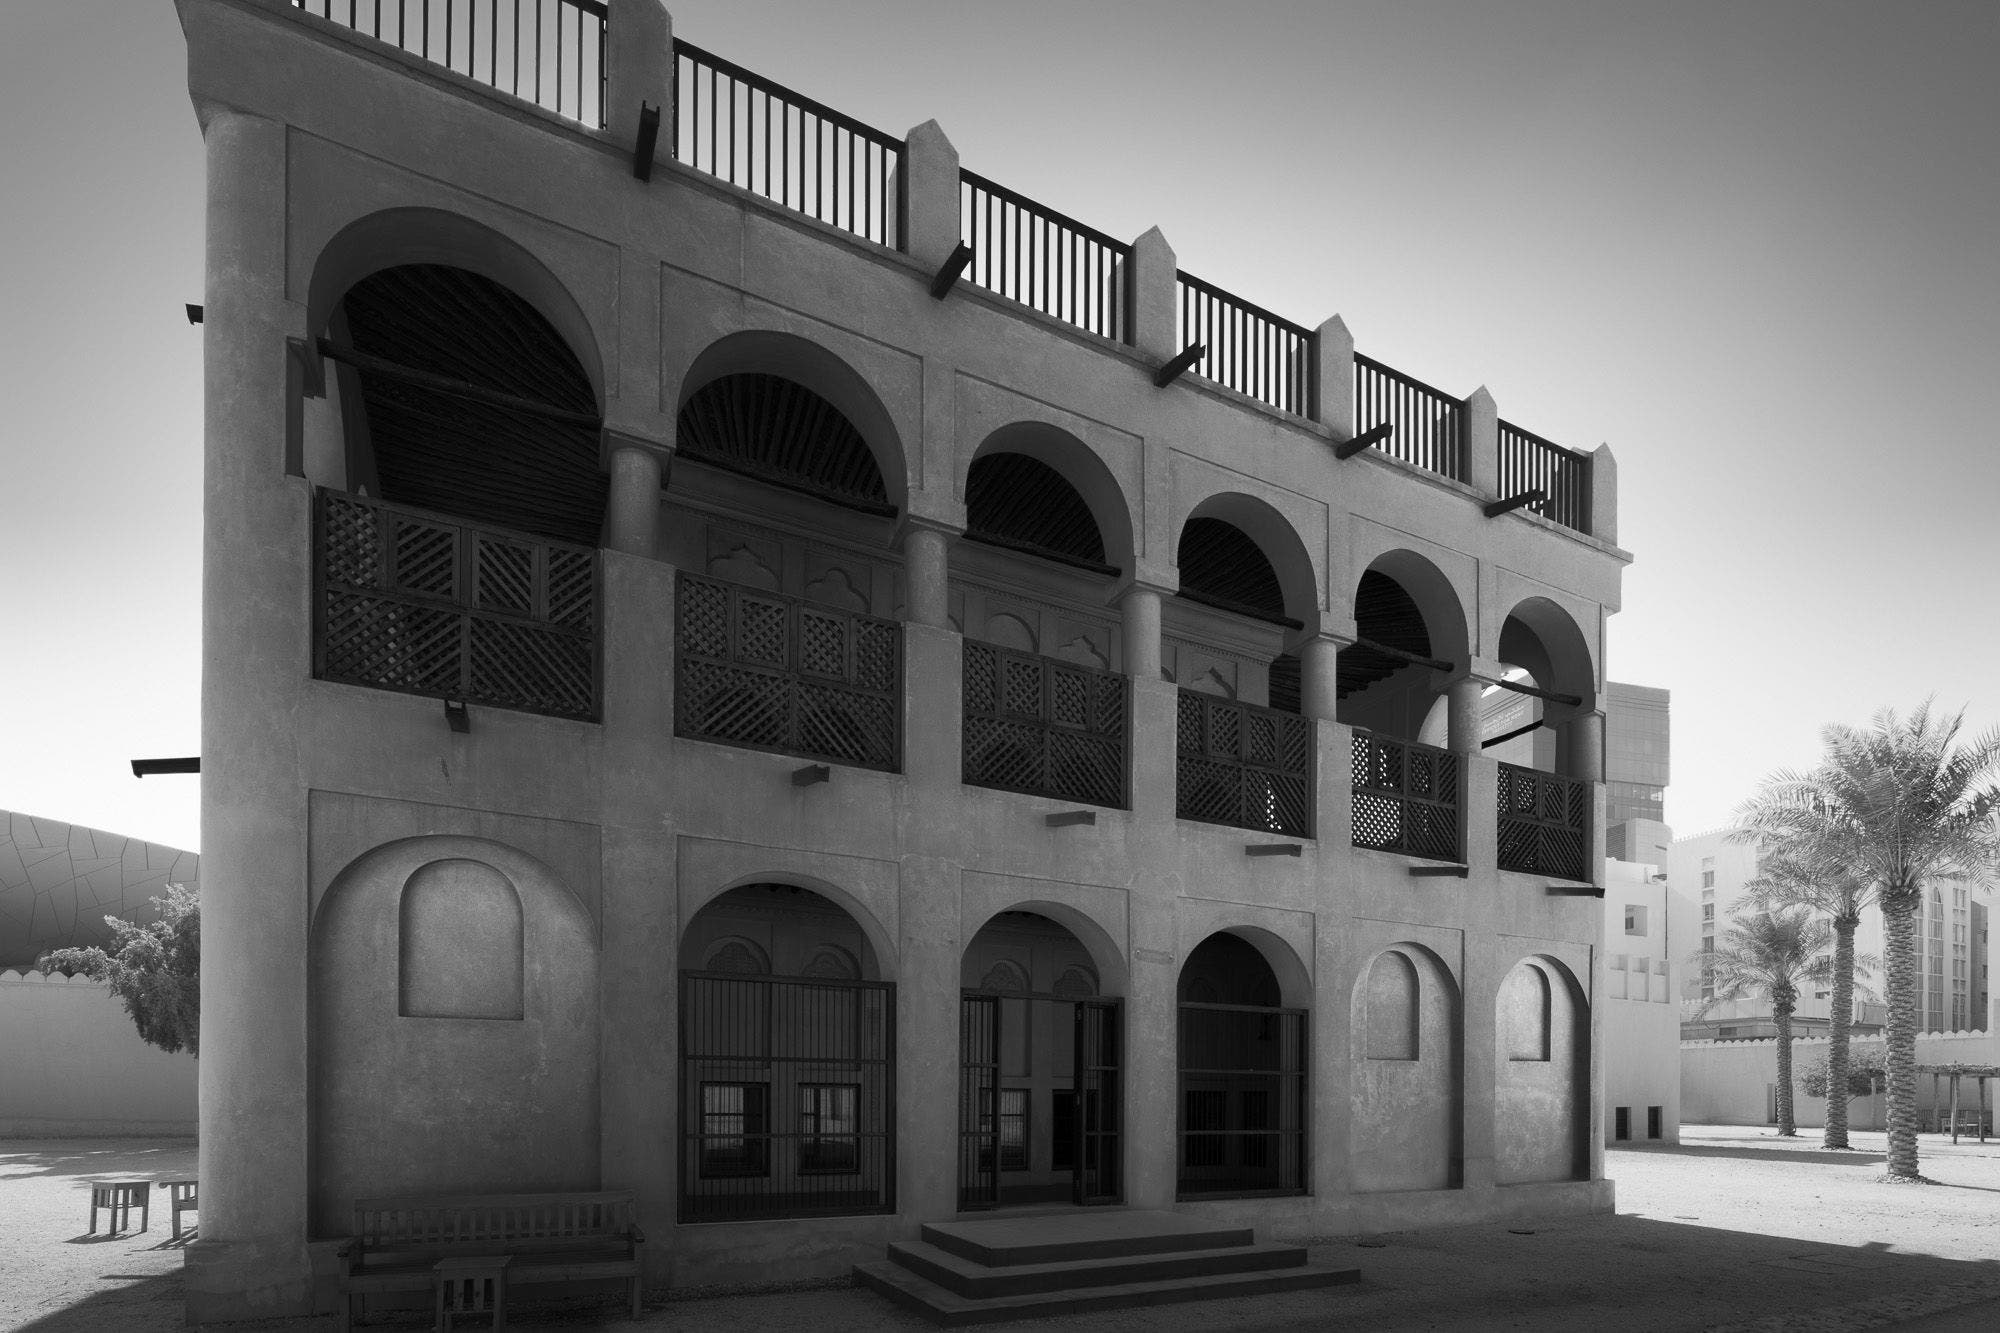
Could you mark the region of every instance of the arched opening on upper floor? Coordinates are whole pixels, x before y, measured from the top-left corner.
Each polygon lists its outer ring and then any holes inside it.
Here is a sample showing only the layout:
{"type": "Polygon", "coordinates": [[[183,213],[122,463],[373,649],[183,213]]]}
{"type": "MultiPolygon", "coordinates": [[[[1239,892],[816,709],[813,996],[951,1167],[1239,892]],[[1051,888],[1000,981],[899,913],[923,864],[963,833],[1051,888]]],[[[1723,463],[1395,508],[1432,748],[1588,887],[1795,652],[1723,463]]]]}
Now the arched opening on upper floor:
{"type": "Polygon", "coordinates": [[[827,896],[795,884],[759,882],[738,885],[709,900],[689,921],[681,936],[680,1219],[694,1221],[884,1211],[893,1189],[893,1018],[895,995],[865,924],[827,896]]]}
{"type": "Polygon", "coordinates": [[[1286,518],[1266,502],[1237,492],[1209,496],[1193,507],[1182,526],[1176,550],[1180,589],[1166,627],[1171,643],[1162,646],[1163,671],[1183,688],[1293,713],[1300,712],[1300,662],[1292,648],[1298,632],[1317,625],[1319,600],[1313,562],[1298,532],[1286,518]]]}
{"type": "Polygon", "coordinates": [[[1182,1198],[1305,1192],[1310,986],[1305,969],[1289,946],[1267,930],[1220,930],[1202,941],[1185,959],[1178,984],[1178,1110],[1177,1194],[1182,1198]]]}
{"type": "Polygon", "coordinates": [[[973,455],[964,483],[966,538],[1046,559],[1097,576],[1114,577],[1130,566],[1133,556],[1133,524],[1127,498],[1108,468],[1085,444],[1061,429],[1041,423],[1021,422],[1001,428],[985,439],[973,455]]]}
{"type": "Polygon", "coordinates": [[[1429,559],[1409,550],[1395,550],[1379,555],[1360,575],[1352,602],[1358,642],[1341,649],[1337,661],[1338,721],[1386,736],[1443,747],[1446,743],[1448,675],[1435,664],[1462,664],[1467,658],[1469,637],[1464,606],[1448,578],[1429,559]]]}
{"type": "Polygon", "coordinates": [[[1577,776],[1585,769],[1572,741],[1572,721],[1595,708],[1595,668],[1589,644],[1570,613],[1550,599],[1537,596],[1520,601],[1503,620],[1496,653],[1511,683],[1536,691],[1532,694],[1490,685],[1482,696],[1481,736],[1488,755],[1504,762],[1566,776],[1577,776]]]}
{"type": "MultiPolygon", "coordinates": [[[[887,409],[866,381],[834,353],[802,337],[777,331],[757,330],[734,333],[712,344],[696,358],[681,386],[676,427],[676,458],[871,517],[892,518],[900,511],[908,490],[903,449],[887,409]]],[[[669,477],[669,489],[688,490],[689,479],[669,477]]]]}
{"type": "Polygon", "coordinates": [[[406,263],[371,269],[342,290],[316,334],[339,419],[338,461],[324,460],[312,471],[341,479],[349,491],[470,521],[582,545],[596,546],[604,518],[607,480],[599,465],[601,423],[594,377],[561,331],[535,304],[503,282],[472,269],[441,263],[406,263]]]}

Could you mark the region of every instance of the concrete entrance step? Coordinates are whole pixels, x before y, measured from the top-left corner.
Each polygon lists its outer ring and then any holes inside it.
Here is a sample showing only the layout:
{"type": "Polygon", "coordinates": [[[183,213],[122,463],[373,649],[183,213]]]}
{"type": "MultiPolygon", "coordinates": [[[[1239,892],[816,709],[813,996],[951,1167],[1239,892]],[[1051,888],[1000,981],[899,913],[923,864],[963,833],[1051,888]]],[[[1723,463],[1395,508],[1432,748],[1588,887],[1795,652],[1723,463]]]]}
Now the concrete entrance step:
{"type": "Polygon", "coordinates": [[[978,1298],[1245,1272],[1281,1270],[1306,1265],[1308,1255],[1303,1247],[1271,1244],[1234,1245],[1216,1249],[1182,1250],[1166,1253],[990,1266],[923,1242],[896,1242],[887,1247],[890,1260],[959,1295],[978,1298]]]}
{"type": "Polygon", "coordinates": [[[961,1296],[894,1262],[878,1261],[855,1266],[855,1277],[863,1285],[942,1326],[961,1326],[1038,1317],[1075,1315],[1095,1311],[1255,1295],[1350,1283],[1358,1280],[1358,1270],[1312,1264],[1273,1270],[1108,1285],[980,1298],[961,1296]]]}
{"type": "Polygon", "coordinates": [[[1107,1259],[1249,1245],[1255,1241],[1253,1229],[1160,1210],[1130,1209],[1090,1209],[996,1217],[923,1225],[921,1233],[923,1241],[977,1263],[994,1266],[1053,1263],[1072,1260],[1107,1259]]]}

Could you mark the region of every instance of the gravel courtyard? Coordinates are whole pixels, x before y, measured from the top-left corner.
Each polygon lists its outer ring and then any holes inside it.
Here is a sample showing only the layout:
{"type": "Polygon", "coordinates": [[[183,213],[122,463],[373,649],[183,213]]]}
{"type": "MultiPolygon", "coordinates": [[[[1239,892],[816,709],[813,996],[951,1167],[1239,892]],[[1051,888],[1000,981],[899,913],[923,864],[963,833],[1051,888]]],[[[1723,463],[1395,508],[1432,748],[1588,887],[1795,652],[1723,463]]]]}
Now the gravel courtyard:
{"type": "MultiPolygon", "coordinates": [[[[1312,1238],[1314,1260],[1358,1265],[1364,1280],[1347,1288],[1012,1324],[1021,1330],[1060,1327],[1080,1333],[1161,1333],[1184,1329],[1687,1329],[1839,1331],[1882,1327],[1987,1331],[2000,1327],[2000,1144],[1922,1138],[1926,1186],[1881,1184],[1884,1135],[1858,1133],[1851,1154],[1820,1151],[1815,1130],[1787,1141],[1760,1127],[1688,1126],[1681,1145],[1611,1150],[1606,1171],[1617,1183],[1617,1215],[1431,1230],[1365,1238],[1312,1238]]],[[[89,1180],[193,1176],[196,1157],[192,1140],[0,1141],[0,1329],[124,1333],[180,1327],[180,1251],[169,1239],[166,1210],[157,1201],[148,1233],[86,1237],[89,1180]]],[[[517,1327],[649,1329],[709,1333],[811,1327],[814,1333],[930,1327],[860,1289],[823,1288],[658,1302],[642,1322],[618,1318],[609,1306],[518,1311],[517,1327]]],[[[217,1328],[329,1333],[337,1322],[323,1317],[217,1328]]]]}

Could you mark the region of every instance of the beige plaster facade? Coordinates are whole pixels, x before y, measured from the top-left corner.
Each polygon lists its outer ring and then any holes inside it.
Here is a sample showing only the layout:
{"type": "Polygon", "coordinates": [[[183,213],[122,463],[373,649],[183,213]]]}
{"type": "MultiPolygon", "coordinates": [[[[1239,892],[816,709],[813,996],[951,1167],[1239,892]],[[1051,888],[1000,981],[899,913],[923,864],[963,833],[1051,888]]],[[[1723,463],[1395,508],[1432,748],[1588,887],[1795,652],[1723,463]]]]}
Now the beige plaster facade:
{"type": "MultiPolygon", "coordinates": [[[[1491,397],[1469,400],[1466,481],[1382,455],[1334,456],[1354,431],[1352,345],[1337,319],[1318,329],[1315,410],[1294,415],[1193,375],[1156,388],[1153,371],[1174,352],[1172,254],[1156,231],[1132,247],[1129,338],[1105,338],[962,281],[941,301],[927,287],[958,236],[957,157],[934,123],[909,134],[895,247],[863,239],[682,164],[665,132],[648,182],[633,175],[634,107],[672,105],[672,32],[653,0],[612,0],[604,127],[585,126],[273,0],[179,0],[208,165],[203,891],[207,971],[201,1080],[203,1235],[187,1256],[190,1317],[241,1317],[324,1308],[326,1259],[354,1196],[512,1187],[637,1189],[655,1286],[831,1275],[965,1202],[968,991],[1012,993],[1105,1016],[1112,1069],[1094,1203],[1194,1210],[1294,1235],[1610,1208],[1602,1167],[1601,906],[1584,883],[1497,868],[1500,764],[1480,753],[1476,692],[1520,664],[1546,692],[1553,765],[1587,803],[1582,866],[1601,865],[1603,625],[1620,601],[1614,468],[1608,449],[1591,456],[1590,535],[1519,509],[1496,516],[1491,397]],[[516,293],[561,337],[598,403],[607,493],[596,561],[596,710],[587,720],[472,703],[467,731],[447,726],[437,695],[315,678],[315,496],[368,486],[374,463],[355,379],[318,350],[357,283],[408,264],[462,269],[516,293]],[[680,735],[676,630],[684,573],[897,625],[894,762],[801,782],[801,756],[680,735]],[[1202,969],[1188,966],[1220,932],[1255,950],[1259,1009],[1302,1012],[1297,1176],[1282,1190],[1189,1193],[1188,1086],[1177,1044],[1202,969]],[[1073,823],[1079,801],[967,784],[962,661],[975,641],[1124,678],[1123,798],[1073,823]],[[677,424],[692,394],[731,374],[800,384],[850,422],[880,471],[884,512],[841,506],[678,455],[677,424]],[[1185,688],[1253,707],[1275,702],[1274,662],[1296,657],[1314,762],[1304,835],[1178,817],[1176,723],[1185,688]],[[740,973],[884,997],[889,1050],[823,1046],[812,1077],[703,1073],[687,999],[740,973]],[[723,1157],[773,1191],[778,1167],[743,1146],[809,1103],[823,1130],[851,1086],[870,1102],[886,1073],[881,1127],[854,1133],[883,1171],[852,1210],[717,1221],[690,1203],[723,1157]],[[1445,740],[1461,766],[1455,874],[1412,875],[1430,862],[1353,845],[1357,727],[1406,741],[1445,740]],[[995,451],[1044,461],[1089,510],[1111,575],[966,539],[969,471],[995,451]],[[1400,585],[1449,671],[1416,664],[1338,698],[1334,662],[1360,635],[1355,593],[1371,571],[1400,585]],[[1183,534],[1201,518],[1244,534],[1274,572],[1282,613],[1246,617],[1181,595],[1183,534]]],[[[1029,1093],[1024,1170],[1052,1179],[1053,1068],[1007,1051],[1029,1093]]],[[[836,1170],[823,1140],[803,1131],[793,1184],[836,1170]]],[[[789,1059],[777,1023],[761,1061],[789,1059]]]]}

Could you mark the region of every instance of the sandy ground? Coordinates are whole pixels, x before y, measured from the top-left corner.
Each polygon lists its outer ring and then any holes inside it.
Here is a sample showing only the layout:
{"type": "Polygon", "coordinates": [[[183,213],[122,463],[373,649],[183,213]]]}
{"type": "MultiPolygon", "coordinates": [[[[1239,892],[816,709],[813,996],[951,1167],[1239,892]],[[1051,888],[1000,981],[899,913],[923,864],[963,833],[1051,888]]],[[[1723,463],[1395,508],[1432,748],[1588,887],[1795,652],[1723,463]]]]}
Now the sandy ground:
{"type": "MultiPolygon", "coordinates": [[[[1022,1330],[1060,1327],[1080,1333],[1169,1333],[1173,1330],[1450,1329],[1726,1330],[1730,1333],[1841,1333],[1856,1328],[2000,1331],[2000,1145],[1923,1138],[1924,1186],[1882,1183],[1883,1134],[1856,1133],[1854,1153],[1821,1151],[1815,1130],[1784,1141],[1766,1129],[1689,1126],[1680,1145],[1610,1150],[1606,1171],[1617,1183],[1617,1215],[1439,1229],[1365,1238],[1311,1237],[1313,1260],[1359,1266],[1362,1283],[1343,1288],[1007,1325],[1022,1330]]],[[[180,1327],[180,1253],[158,1208],[149,1232],[87,1237],[89,1180],[193,1175],[195,1145],[189,1140],[0,1141],[0,1329],[126,1333],[180,1327]]],[[[813,1333],[930,1327],[862,1289],[839,1287],[654,1300],[643,1322],[620,1318],[607,1304],[519,1309],[512,1326],[729,1333],[810,1328],[813,1333]]],[[[337,1321],[321,1318],[222,1326],[240,1332],[331,1333],[337,1321]]]]}

